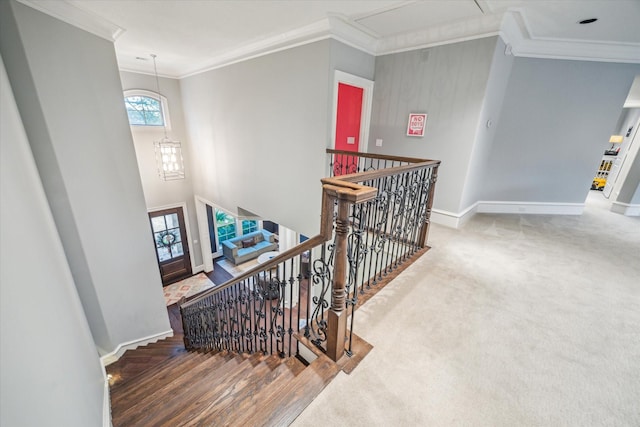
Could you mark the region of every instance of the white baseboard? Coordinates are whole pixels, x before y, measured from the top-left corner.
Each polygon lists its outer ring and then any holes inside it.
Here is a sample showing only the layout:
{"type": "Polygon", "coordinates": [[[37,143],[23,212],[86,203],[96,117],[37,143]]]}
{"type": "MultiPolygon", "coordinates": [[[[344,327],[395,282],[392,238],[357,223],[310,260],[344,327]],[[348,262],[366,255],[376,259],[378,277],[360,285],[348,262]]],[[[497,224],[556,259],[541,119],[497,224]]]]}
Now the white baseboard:
{"type": "Polygon", "coordinates": [[[140,346],[144,346],[162,339],[173,336],[173,330],[169,330],[158,334],[146,337],[121,344],[112,352],[100,357],[101,362],[105,367],[117,361],[122,355],[125,351],[130,349],[134,349],[140,346]]]}
{"type": "MultiPolygon", "coordinates": [[[[477,213],[529,214],[564,215],[582,215],[585,206],[584,203],[558,203],[536,202],[518,202],[496,201],[479,201],[459,213],[455,213],[439,209],[432,209],[431,221],[437,224],[447,226],[453,228],[460,228],[477,213]]],[[[623,211],[614,210],[613,205],[611,210],[630,216],[635,216],[640,215],[640,205],[625,205],[623,211]]]]}
{"type": "Polygon", "coordinates": [[[613,212],[625,215],[626,216],[640,216],[640,205],[636,204],[630,204],[614,201],[611,206],[610,210],[613,212]]]}
{"type": "Polygon", "coordinates": [[[559,215],[580,215],[584,212],[585,203],[560,203],[538,202],[518,202],[496,201],[479,201],[477,204],[477,213],[495,213],[518,214],[536,214],[559,215]]]}
{"type": "Polygon", "coordinates": [[[478,203],[475,203],[460,213],[453,213],[448,211],[437,209],[432,209],[431,217],[431,221],[437,224],[442,225],[453,228],[458,228],[463,226],[469,219],[473,217],[477,210],[478,203]]]}
{"type": "Polygon", "coordinates": [[[204,264],[200,264],[202,265],[195,266],[192,270],[192,274],[197,274],[201,272],[204,272],[204,264]]]}

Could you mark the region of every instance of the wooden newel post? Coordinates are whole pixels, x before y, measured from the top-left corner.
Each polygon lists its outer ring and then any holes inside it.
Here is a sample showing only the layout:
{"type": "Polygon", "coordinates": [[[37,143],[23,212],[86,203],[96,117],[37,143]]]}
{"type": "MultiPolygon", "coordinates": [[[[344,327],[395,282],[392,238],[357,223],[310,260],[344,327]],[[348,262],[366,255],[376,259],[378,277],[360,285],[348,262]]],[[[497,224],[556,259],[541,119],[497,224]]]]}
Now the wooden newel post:
{"type": "Polygon", "coordinates": [[[351,203],[347,200],[340,198],[338,200],[338,213],[336,221],[335,236],[334,278],[333,279],[331,308],[328,313],[327,338],[327,354],[333,361],[338,361],[344,354],[347,318],[345,286],[346,286],[346,275],[348,262],[347,257],[348,211],[351,203]]]}

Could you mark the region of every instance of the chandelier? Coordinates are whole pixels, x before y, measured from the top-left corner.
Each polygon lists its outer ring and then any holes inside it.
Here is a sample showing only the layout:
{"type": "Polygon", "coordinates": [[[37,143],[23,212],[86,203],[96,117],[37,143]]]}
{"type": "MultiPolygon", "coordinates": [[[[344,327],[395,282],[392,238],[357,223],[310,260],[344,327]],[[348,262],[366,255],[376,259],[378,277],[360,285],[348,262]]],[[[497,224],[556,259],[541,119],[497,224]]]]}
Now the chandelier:
{"type": "MultiPolygon", "coordinates": [[[[185,174],[181,146],[181,142],[170,139],[167,134],[166,122],[166,118],[163,118],[164,137],[158,141],[154,142],[156,161],[159,176],[166,181],[170,180],[185,179],[185,174]]],[[[156,54],[151,54],[154,64],[154,71],[156,82],[156,92],[159,104],[162,109],[162,101],[160,93],[159,81],[156,63],[156,54]]]]}

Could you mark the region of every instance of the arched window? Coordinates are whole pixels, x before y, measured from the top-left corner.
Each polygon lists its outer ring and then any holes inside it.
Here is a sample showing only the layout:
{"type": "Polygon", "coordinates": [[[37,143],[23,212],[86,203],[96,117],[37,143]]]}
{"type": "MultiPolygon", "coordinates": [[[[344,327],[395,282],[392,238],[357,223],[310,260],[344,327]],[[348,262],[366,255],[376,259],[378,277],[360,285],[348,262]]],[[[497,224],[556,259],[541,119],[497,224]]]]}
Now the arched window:
{"type": "Polygon", "coordinates": [[[135,126],[166,126],[169,130],[170,124],[166,97],[153,92],[144,90],[126,90],[124,94],[125,105],[130,125],[135,126]]]}

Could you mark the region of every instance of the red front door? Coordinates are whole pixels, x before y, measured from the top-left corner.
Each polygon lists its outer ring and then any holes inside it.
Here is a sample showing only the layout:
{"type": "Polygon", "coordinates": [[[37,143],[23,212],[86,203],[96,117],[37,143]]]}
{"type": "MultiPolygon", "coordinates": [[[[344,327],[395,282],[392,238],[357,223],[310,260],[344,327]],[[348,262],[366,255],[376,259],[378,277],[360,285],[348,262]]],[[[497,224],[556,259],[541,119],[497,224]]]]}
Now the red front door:
{"type": "MultiPolygon", "coordinates": [[[[339,82],[338,91],[336,124],[335,147],[336,150],[352,151],[359,151],[362,110],[362,105],[364,89],[339,82]]],[[[340,175],[348,173],[353,173],[357,171],[357,157],[347,157],[345,161],[335,165],[339,169],[334,171],[335,175],[340,175]]]]}

